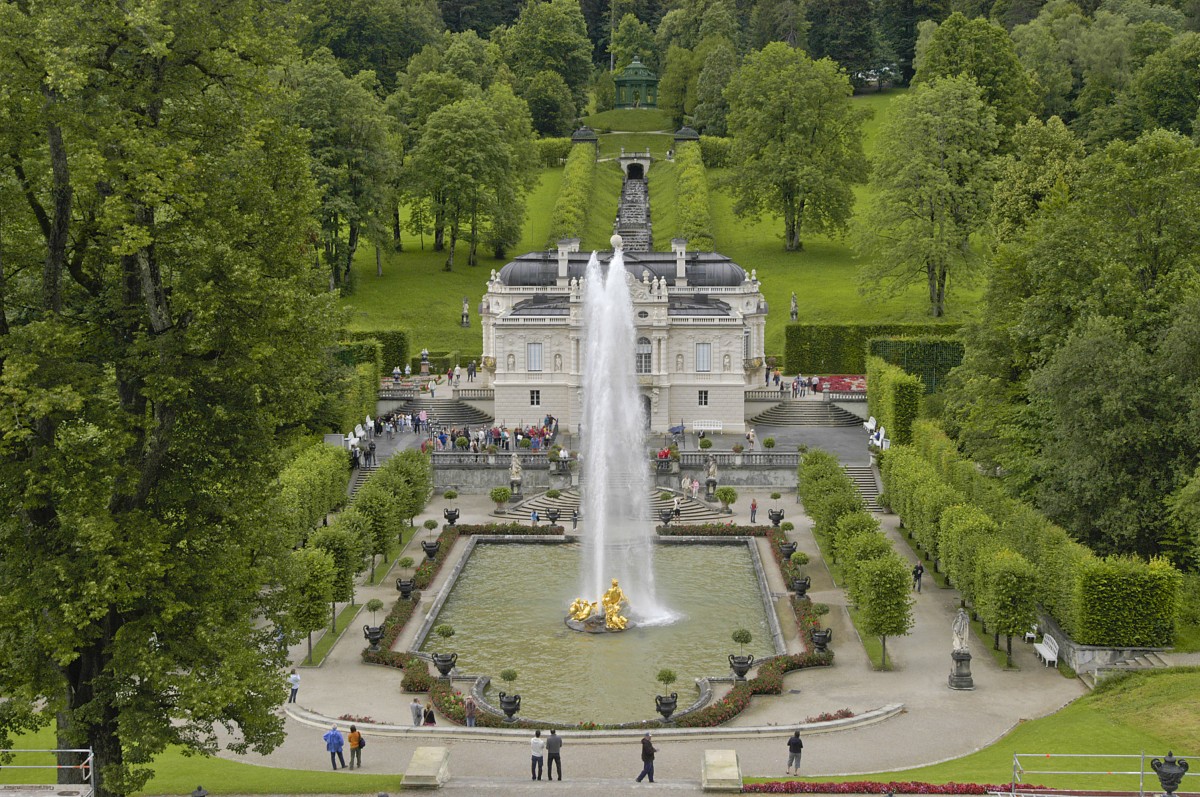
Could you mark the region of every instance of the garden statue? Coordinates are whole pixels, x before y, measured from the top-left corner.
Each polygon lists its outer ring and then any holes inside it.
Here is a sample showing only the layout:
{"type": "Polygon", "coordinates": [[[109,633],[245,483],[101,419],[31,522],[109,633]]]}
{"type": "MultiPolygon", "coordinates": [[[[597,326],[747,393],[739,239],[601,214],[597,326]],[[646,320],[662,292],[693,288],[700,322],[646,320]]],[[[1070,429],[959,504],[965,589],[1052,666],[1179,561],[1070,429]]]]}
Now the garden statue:
{"type": "Polygon", "coordinates": [[[569,609],[569,615],[571,619],[579,621],[585,620],[592,615],[598,605],[594,602],[590,602],[582,598],[577,598],[571,605],[569,609]]]}
{"type": "Polygon", "coordinates": [[[510,466],[510,482],[520,483],[522,480],[522,467],[517,453],[514,452],[511,457],[510,466]]]}
{"type": "Polygon", "coordinates": [[[461,326],[465,327],[469,327],[470,324],[469,319],[469,298],[464,296],[462,303],[461,322],[461,326]]]}
{"type": "Polygon", "coordinates": [[[953,637],[953,646],[952,650],[957,651],[961,650],[964,651],[969,650],[968,639],[969,622],[967,613],[964,608],[960,608],[957,613],[953,621],[952,627],[953,637]]]}
{"type": "Polygon", "coordinates": [[[716,456],[711,454],[708,457],[706,467],[706,477],[708,481],[716,482],[718,477],[718,470],[716,456]]]}
{"type": "Polygon", "coordinates": [[[621,615],[622,604],[628,602],[618,583],[618,579],[613,578],[610,589],[605,592],[602,598],[602,602],[605,613],[605,625],[611,630],[624,630],[628,622],[627,618],[621,615]]]}
{"type": "Polygon", "coordinates": [[[798,318],[798,304],[797,297],[794,290],[791,295],[790,306],[790,317],[792,321],[796,321],[798,318]]]}
{"type": "Polygon", "coordinates": [[[567,625],[574,630],[595,633],[607,631],[622,631],[628,627],[628,619],[621,614],[622,607],[629,602],[618,584],[618,579],[614,578],[609,589],[604,593],[599,602],[590,602],[583,598],[576,598],[568,608],[567,625]]]}

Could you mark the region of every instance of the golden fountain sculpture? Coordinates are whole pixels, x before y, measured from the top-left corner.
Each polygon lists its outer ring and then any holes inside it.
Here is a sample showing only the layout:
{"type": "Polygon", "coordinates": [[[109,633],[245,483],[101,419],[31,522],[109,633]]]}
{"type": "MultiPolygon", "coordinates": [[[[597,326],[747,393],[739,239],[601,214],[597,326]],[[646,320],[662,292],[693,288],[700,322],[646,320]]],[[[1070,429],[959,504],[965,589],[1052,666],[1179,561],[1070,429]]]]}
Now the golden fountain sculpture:
{"type": "Polygon", "coordinates": [[[597,630],[602,619],[604,628],[609,631],[621,631],[627,628],[628,618],[622,615],[623,606],[629,603],[618,583],[618,579],[614,578],[609,589],[604,593],[599,604],[578,597],[570,606],[568,612],[568,625],[573,620],[580,630],[597,630]]]}

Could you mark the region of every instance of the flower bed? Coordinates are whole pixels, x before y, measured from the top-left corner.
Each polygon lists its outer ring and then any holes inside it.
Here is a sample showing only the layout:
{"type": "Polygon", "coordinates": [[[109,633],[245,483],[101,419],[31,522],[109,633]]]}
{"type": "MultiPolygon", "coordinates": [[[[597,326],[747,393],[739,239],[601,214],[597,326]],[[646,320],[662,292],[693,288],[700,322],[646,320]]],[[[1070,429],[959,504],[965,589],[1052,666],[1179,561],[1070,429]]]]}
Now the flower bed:
{"type": "MultiPolygon", "coordinates": [[[[864,781],[827,782],[784,781],[773,781],[744,785],[743,793],[837,794],[924,794],[981,795],[990,792],[1009,792],[1012,784],[945,783],[936,784],[914,781],[896,781],[886,782],[864,781]]],[[[1022,784],[1022,790],[1038,790],[1046,787],[1022,784]]]]}
{"type": "Polygon", "coordinates": [[[540,535],[555,535],[560,536],[565,533],[565,528],[560,525],[541,525],[535,526],[513,522],[511,523],[468,524],[460,524],[453,527],[445,526],[443,532],[452,528],[457,530],[458,534],[463,536],[482,535],[498,535],[517,536],[540,535]]]}
{"type": "Polygon", "coordinates": [[[867,380],[865,375],[832,375],[820,377],[820,385],[821,391],[857,391],[859,392],[867,390],[867,380]]]}
{"type": "Polygon", "coordinates": [[[661,536],[713,536],[722,537],[745,536],[761,537],[768,536],[774,527],[770,526],[754,525],[753,526],[715,523],[708,524],[656,526],[656,532],[661,536]]]}

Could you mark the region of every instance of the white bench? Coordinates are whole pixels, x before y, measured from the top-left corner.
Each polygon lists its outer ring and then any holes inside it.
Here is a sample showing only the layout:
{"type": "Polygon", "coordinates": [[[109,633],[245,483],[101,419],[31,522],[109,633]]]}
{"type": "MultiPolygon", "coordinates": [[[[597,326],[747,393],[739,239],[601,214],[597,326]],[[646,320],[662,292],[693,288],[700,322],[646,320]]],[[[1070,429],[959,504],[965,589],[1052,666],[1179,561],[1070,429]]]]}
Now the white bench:
{"type": "Polygon", "coordinates": [[[870,433],[874,432],[877,426],[877,422],[875,416],[870,416],[868,420],[863,423],[864,428],[870,433]]]}
{"type": "Polygon", "coordinates": [[[1044,634],[1041,642],[1034,643],[1035,653],[1042,659],[1048,668],[1052,663],[1057,666],[1059,646],[1056,640],[1049,634],[1044,634]]]}
{"type": "Polygon", "coordinates": [[[1024,641],[1027,643],[1032,642],[1036,642],[1039,632],[1039,627],[1035,624],[1030,626],[1028,630],[1025,631],[1024,636],[1024,641]]]}
{"type": "Polygon", "coordinates": [[[719,433],[723,431],[723,422],[719,420],[697,420],[692,422],[692,430],[697,433],[704,432],[715,432],[719,433]]]}

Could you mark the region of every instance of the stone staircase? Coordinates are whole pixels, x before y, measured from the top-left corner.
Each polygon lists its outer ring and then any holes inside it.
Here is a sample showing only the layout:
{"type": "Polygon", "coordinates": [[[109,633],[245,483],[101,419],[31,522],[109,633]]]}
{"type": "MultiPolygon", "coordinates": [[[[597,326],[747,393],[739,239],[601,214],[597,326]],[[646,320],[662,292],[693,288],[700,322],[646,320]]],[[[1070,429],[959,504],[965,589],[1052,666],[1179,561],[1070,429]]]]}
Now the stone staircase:
{"type": "Polygon", "coordinates": [[[1110,675],[1123,672],[1132,672],[1164,668],[1172,665],[1156,653],[1151,651],[1119,663],[1102,667],[1094,672],[1080,674],[1079,678],[1089,689],[1094,689],[1097,682],[1110,675]]]}
{"type": "MultiPolygon", "coordinates": [[[[354,473],[349,486],[349,494],[352,498],[372,474],[378,469],[379,464],[368,466],[360,466],[354,473]]],[[[382,459],[379,463],[382,464],[382,459]]]]}
{"type": "Polygon", "coordinates": [[[883,511],[878,501],[879,489],[878,483],[873,466],[842,466],[857,488],[864,501],[867,511],[874,513],[879,513],[883,511]]]}
{"type": "Polygon", "coordinates": [[[853,414],[828,402],[805,400],[788,400],[779,403],[751,419],[751,423],[775,426],[813,426],[840,427],[861,426],[862,420],[853,414]]]}
{"type": "Polygon", "coordinates": [[[457,399],[447,399],[423,397],[409,401],[400,407],[401,411],[409,413],[425,411],[433,424],[457,427],[468,426],[477,427],[486,425],[490,426],[493,422],[493,417],[457,399]]]}
{"type": "MultiPolygon", "coordinates": [[[[518,522],[527,522],[530,512],[536,509],[543,523],[548,523],[547,511],[557,509],[560,514],[558,523],[569,528],[572,511],[577,508],[582,512],[580,492],[578,488],[569,488],[561,491],[558,498],[550,498],[543,492],[506,509],[506,516],[518,522]]],[[[718,507],[711,507],[703,501],[685,497],[681,503],[679,524],[700,524],[726,521],[730,517],[721,513],[718,507]]],[[[683,494],[676,490],[655,489],[650,494],[650,514],[647,520],[652,520],[656,523],[660,522],[659,512],[673,507],[674,496],[683,494]],[[660,494],[669,493],[672,498],[662,499],[660,494]]]]}
{"type": "Polygon", "coordinates": [[[615,230],[622,238],[624,250],[635,252],[650,251],[652,247],[652,232],[647,184],[645,180],[634,178],[624,180],[615,226],[615,230]]]}

